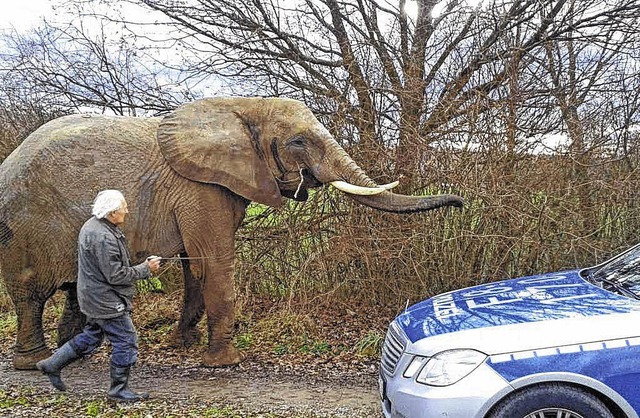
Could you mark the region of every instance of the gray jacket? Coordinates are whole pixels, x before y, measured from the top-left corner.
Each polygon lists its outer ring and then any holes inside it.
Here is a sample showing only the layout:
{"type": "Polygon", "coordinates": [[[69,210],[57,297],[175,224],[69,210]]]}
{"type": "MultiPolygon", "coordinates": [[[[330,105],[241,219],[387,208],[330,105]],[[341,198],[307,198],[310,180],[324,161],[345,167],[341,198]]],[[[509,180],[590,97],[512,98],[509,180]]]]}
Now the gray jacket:
{"type": "Polygon", "coordinates": [[[99,219],[92,217],[82,226],[78,240],[78,278],[77,282],[78,300],[81,311],[89,318],[100,319],[114,318],[131,311],[134,291],[135,281],[150,278],[150,270],[146,262],[132,267],[127,243],[123,233],[118,227],[105,219],[99,219]]]}

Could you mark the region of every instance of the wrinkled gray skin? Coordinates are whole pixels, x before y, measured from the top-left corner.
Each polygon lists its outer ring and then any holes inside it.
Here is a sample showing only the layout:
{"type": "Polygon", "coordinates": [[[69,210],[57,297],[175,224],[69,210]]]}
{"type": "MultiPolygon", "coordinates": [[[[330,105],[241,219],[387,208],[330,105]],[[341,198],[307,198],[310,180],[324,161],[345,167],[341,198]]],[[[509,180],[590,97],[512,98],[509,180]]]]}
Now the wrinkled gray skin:
{"type": "MultiPolygon", "coordinates": [[[[234,320],[234,234],[241,223],[248,203],[254,201],[278,207],[284,197],[305,201],[308,189],[336,180],[343,180],[360,186],[375,186],[303,104],[295,100],[252,98],[218,98],[201,100],[184,105],[163,119],[76,115],[60,118],[44,125],[26,139],[0,166],[0,253],[1,271],[19,318],[13,365],[19,369],[34,369],[36,361],[50,356],[42,330],[42,314],[45,303],[58,289],[67,291],[67,301],[59,327],[59,345],[81,330],[85,318],[79,311],[75,292],[77,235],[81,226],[90,216],[90,206],[98,191],[110,188],[121,190],[127,199],[130,213],[123,228],[129,242],[134,263],[141,262],[147,255],[211,257],[206,259],[183,263],[185,286],[183,311],[174,333],[175,342],[188,347],[199,339],[195,326],[207,313],[209,342],[202,362],[211,367],[235,364],[242,359],[230,343],[234,320]]],[[[350,196],[366,205],[389,212],[417,212],[445,206],[462,206],[462,200],[456,196],[411,197],[384,192],[374,196],[350,196]]]]}

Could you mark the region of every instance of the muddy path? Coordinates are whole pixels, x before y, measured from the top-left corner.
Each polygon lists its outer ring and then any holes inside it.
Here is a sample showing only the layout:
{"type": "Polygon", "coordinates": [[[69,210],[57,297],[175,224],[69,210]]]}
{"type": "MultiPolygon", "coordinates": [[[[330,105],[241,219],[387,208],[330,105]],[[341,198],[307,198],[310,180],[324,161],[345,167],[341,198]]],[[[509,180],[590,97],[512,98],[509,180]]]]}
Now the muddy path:
{"type": "MultiPolygon", "coordinates": [[[[132,374],[131,385],[134,389],[148,391],[154,400],[176,405],[193,404],[210,401],[247,411],[255,411],[255,416],[250,413],[245,416],[293,417],[315,416],[320,417],[380,417],[380,411],[376,383],[376,371],[373,365],[356,369],[351,367],[343,369],[335,365],[304,367],[282,367],[277,365],[246,361],[239,366],[226,369],[211,369],[195,365],[168,365],[143,363],[135,367],[132,374]]],[[[64,394],[79,399],[103,396],[109,386],[108,364],[105,358],[91,358],[74,363],[63,371],[63,378],[70,389],[64,394]]],[[[11,365],[10,356],[5,353],[0,356],[0,391],[7,391],[28,387],[32,393],[54,395],[58,394],[50,385],[47,378],[36,371],[16,371],[11,365]]],[[[23,411],[17,406],[13,409],[0,409],[0,416],[36,416],[35,410],[23,411]]],[[[163,415],[148,414],[154,417],[163,415]]]]}

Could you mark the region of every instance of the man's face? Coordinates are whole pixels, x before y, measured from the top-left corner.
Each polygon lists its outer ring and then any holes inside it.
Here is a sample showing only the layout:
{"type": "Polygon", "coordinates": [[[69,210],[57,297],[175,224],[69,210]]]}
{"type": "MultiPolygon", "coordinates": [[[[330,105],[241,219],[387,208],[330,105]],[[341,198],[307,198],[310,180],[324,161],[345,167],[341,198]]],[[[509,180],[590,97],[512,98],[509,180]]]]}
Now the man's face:
{"type": "Polygon", "coordinates": [[[120,208],[113,212],[109,215],[109,219],[112,223],[116,225],[120,225],[124,223],[125,217],[127,213],[128,215],[128,209],[126,201],[123,201],[123,202],[120,208]]]}

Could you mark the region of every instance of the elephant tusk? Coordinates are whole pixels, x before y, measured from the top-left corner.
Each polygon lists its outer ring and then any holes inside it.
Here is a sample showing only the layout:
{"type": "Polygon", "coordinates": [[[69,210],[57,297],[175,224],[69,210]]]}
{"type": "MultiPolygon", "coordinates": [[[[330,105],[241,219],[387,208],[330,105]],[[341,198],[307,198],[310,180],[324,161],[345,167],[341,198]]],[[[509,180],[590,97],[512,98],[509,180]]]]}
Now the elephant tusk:
{"type": "Polygon", "coordinates": [[[355,185],[342,181],[333,181],[329,183],[343,192],[352,194],[357,195],[375,195],[384,192],[386,189],[382,187],[364,187],[355,185]]]}
{"type": "Polygon", "coordinates": [[[376,187],[382,188],[386,190],[389,190],[395,187],[399,184],[399,181],[394,181],[394,182],[387,184],[383,185],[379,185],[376,187]]]}

